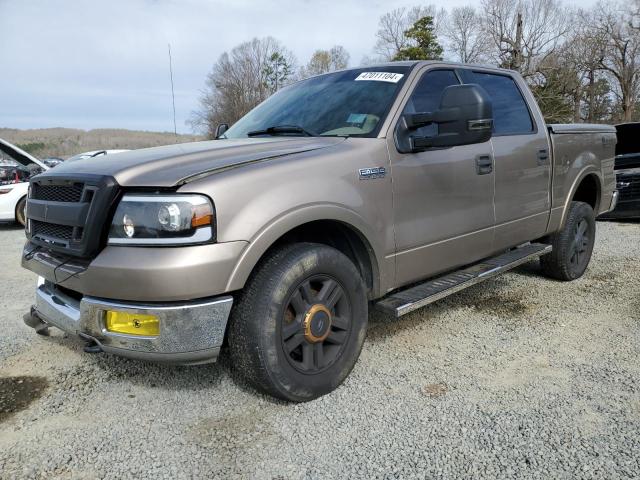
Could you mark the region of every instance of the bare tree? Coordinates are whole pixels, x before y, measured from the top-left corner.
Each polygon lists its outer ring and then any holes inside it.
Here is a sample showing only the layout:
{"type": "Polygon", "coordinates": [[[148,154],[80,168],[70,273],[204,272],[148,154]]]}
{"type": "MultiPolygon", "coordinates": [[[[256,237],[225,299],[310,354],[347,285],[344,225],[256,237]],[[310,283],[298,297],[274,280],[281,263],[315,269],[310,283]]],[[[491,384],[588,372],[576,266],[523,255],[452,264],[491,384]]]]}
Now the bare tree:
{"type": "Polygon", "coordinates": [[[343,46],[337,45],[328,50],[316,50],[313,54],[307,65],[301,69],[300,76],[304,78],[329,72],[347,68],[349,63],[350,55],[343,46]]]}
{"type": "Polygon", "coordinates": [[[202,131],[212,138],[218,123],[233,123],[269,96],[275,90],[288,82],[295,63],[295,57],[274,38],[268,37],[261,39],[254,39],[239,45],[230,51],[222,54],[207,77],[200,99],[200,109],[192,113],[189,123],[194,130],[202,131]]]}
{"type": "Polygon", "coordinates": [[[580,10],[576,16],[577,20],[572,27],[572,31],[567,36],[565,43],[558,49],[561,62],[558,68],[574,72],[569,87],[573,95],[574,109],[573,121],[577,122],[585,120],[590,123],[607,120],[604,116],[603,102],[601,100],[603,90],[608,84],[604,78],[601,66],[605,50],[606,40],[603,33],[591,27],[591,12],[580,10]]]}
{"type": "Polygon", "coordinates": [[[378,28],[376,35],[377,41],[373,51],[384,60],[390,60],[397,56],[398,52],[412,45],[412,39],[406,36],[406,32],[420,19],[427,16],[432,17],[434,24],[434,33],[438,34],[441,26],[446,16],[446,11],[443,9],[438,10],[434,5],[429,5],[425,7],[416,6],[409,8],[399,8],[387,13],[380,18],[378,28]]]}
{"type": "Polygon", "coordinates": [[[638,20],[637,10],[633,8],[631,2],[623,4],[598,3],[591,17],[591,28],[605,39],[601,59],[601,67],[615,82],[615,92],[619,101],[621,112],[621,120],[630,121],[633,116],[640,92],[640,26],[638,20]]]}
{"type": "Polygon", "coordinates": [[[480,63],[486,61],[491,47],[490,40],[486,34],[483,24],[483,19],[473,6],[466,6],[453,8],[447,17],[442,28],[442,35],[447,41],[446,47],[453,53],[455,60],[467,63],[480,63]]]}
{"type": "Polygon", "coordinates": [[[537,72],[537,66],[543,61],[545,57],[553,52],[570,28],[569,13],[562,5],[559,0],[483,0],[486,30],[493,42],[497,53],[497,60],[501,66],[520,71],[525,77],[533,75],[537,72]]]}

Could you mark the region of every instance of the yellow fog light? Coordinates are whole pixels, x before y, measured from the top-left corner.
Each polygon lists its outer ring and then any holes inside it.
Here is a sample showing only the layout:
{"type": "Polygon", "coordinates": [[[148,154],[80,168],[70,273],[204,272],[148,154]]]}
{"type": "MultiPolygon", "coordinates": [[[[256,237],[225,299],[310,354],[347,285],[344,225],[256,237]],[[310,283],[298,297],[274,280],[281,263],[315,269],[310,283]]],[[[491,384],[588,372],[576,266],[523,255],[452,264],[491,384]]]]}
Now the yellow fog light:
{"type": "Polygon", "coordinates": [[[131,335],[152,336],[159,336],[159,319],[154,315],[113,311],[106,311],[106,329],[111,332],[131,335]]]}

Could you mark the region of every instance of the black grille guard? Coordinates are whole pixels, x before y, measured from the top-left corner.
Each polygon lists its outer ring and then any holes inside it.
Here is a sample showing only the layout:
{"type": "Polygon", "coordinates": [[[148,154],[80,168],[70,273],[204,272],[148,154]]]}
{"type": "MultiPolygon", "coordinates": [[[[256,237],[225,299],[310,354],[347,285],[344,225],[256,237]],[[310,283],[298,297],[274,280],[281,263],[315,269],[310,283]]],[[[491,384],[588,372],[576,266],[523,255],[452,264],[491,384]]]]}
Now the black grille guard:
{"type": "Polygon", "coordinates": [[[114,178],[110,176],[92,175],[65,175],[48,172],[32,178],[30,182],[30,192],[27,201],[27,238],[34,244],[55,252],[80,257],[93,257],[102,249],[108,219],[120,190],[114,178]],[[69,189],[77,190],[81,188],[81,194],[70,201],[69,189]],[[47,195],[39,198],[39,192],[47,190],[47,195]],[[59,192],[59,199],[54,192],[59,192]]]}

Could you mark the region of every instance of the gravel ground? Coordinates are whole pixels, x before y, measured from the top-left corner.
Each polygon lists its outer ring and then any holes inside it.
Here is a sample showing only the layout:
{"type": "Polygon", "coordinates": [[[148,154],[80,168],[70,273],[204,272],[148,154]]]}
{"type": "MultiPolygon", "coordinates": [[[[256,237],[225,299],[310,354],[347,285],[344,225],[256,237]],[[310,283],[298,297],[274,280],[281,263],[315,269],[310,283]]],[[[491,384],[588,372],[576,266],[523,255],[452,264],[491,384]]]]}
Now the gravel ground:
{"type": "Polygon", "coordinates": [[[371,314],[369,335],[359,362],[346,383],[334,393],[307,404],[288,405],[257,394],[231,376],[227,363],[197,367],[165,367],[106,356],[82,354],[81,344],[57,334],[49,338],[37,337],[20,319],[31,303],[35,278],[18,267],[23,231],[13,227],[0,227],[0,265],[3,279],[0,294],[0,390],[10,388],[21,411],[0,415],[0,477],[119,478],[385,478],[640,478],[640,223],[599,223],[597,244],[591,266],[584,278],[568,284],[539,278],[535,262],[398,320],[371,314]]]}

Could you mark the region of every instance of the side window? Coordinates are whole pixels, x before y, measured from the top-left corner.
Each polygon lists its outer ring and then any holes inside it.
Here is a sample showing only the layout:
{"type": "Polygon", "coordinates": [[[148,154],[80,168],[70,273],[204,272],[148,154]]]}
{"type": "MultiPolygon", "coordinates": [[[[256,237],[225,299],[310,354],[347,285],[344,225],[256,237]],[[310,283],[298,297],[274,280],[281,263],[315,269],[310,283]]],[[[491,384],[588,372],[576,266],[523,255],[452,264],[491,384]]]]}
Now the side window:
{"type": "Polygon", "coordinates": [[[512,134],[526,134],[534,132],[534,128],[528,107],[521,93],[513,79],[509,76],[479,72],[473,72],[469,77],[470,82],[476,83],[483,87],[489,95],[492,101],[494,120],[494,133],[497,135],[512,134]]]}
{"type": "MultiPolygon", "coordinates": [[[[403,113],[416,113],[431,112],[438,109],[443,91],[446,87],[459,84],[458,79],[453,70],[432,70],[424,73],[411,95],[404,109],[403,113]]],[[[417,129],[417,134],[421,136],[433,136],[438,133],[436,125],[431,125],[417,129]]]]}

